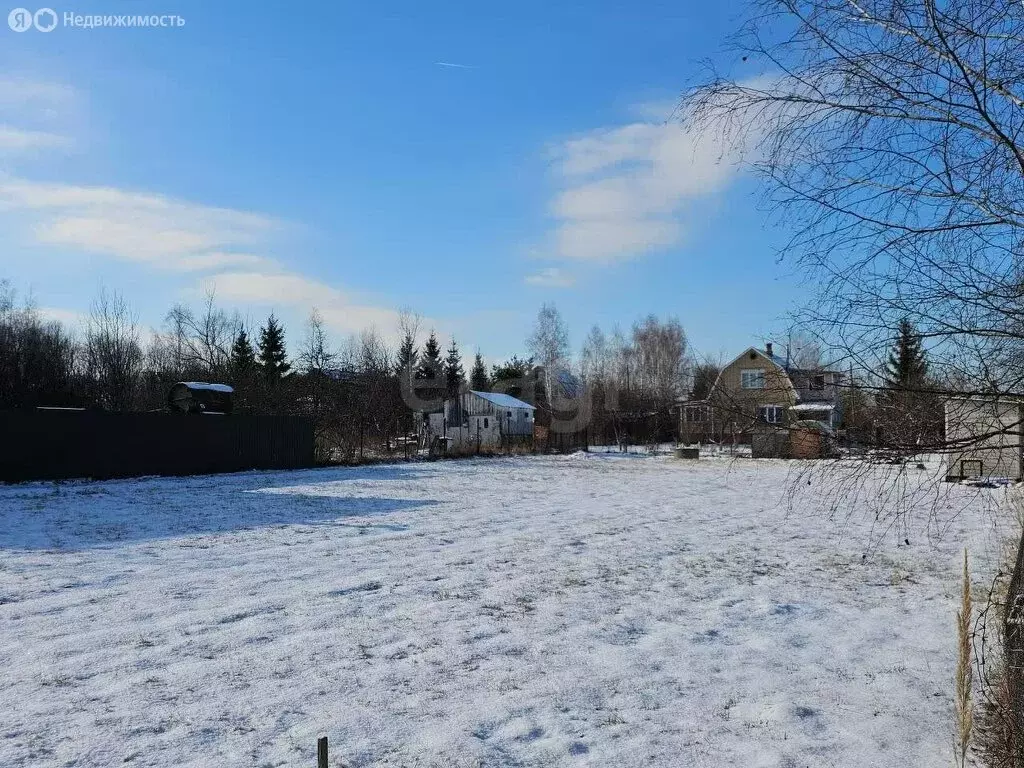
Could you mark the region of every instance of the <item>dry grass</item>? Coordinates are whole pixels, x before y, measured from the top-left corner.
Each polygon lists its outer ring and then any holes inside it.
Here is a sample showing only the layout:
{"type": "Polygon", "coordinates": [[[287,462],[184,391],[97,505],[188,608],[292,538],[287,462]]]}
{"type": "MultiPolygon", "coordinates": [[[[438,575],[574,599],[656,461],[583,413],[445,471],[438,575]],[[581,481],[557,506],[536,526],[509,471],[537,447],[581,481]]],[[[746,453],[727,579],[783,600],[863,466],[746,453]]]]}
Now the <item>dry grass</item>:
{"type": "Polygon", "coordinates": [[[973,714],[972,691],[973,678],[972,657],[972,608],[971,585],[968,564],[968,552],[964,550],[961,602],[957,615],[958,654],[955,679],[956,691],[955,705],[957,722],[957,729],[954,753],[960,768],[966,768],[973,727],[973,714]]]}
{"type": "MultiPolygon", "coordinates": [[[[982,698],[976,728],[976,752],[979,764],[994,768],[1020,768],[1024,763],[1019,756],[1021,740],[1018,731],[1010,682],[1007,671],[1006,607],[1008,603],[1008,595],[1020,544],[1019,536],[1007,541],[1002,559],[1003,563],[993,581],[973,633],[973,639],[976,649],[980,643],[978,666],[982,698]]],[[[1019,525],[1019,530],[1024,531],[1024,493],[1019,491],[1011,496],[1012,509],[1019,525]]]]}

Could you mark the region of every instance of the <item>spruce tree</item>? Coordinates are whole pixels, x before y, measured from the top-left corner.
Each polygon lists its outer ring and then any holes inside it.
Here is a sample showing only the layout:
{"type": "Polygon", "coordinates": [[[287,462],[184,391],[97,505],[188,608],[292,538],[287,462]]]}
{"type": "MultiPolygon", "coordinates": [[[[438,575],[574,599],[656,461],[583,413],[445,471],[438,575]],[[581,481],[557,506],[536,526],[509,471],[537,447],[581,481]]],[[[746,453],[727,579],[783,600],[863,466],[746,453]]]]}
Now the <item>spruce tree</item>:
{"type": "Polygon", "coordinates": [[[449,347],[447,353],[443,366],[446,385],[446,397],[449,399],[454,399],[458,396],[464,382],[464,370],[462,365],[460,352],[455,339],[453,338],[449,347]]]}
{"type": "Polygon", "coordinates": [[[419,354],[412,331],[406,330],[399,345],[396,364],[396,374],[400,377],[404,375],[407,376],[416,370],[419,354]]]}
{"type": "Polygon", "coordinates": [[[474,362],[470,376],[470,388],[475,391],[488,391],[489,386],[489,382],[487,373],[482,356],[479,351],[475,355],[474,362]]]}
{"type": "Polygon", "coordinates": [[[416,370],[416,378],[423,380],[438,378],[443,374],[441,358],[441,350],[435,332],[432,330],[426,342],[416,370]]]}
{"type": "Polygon", "coordinates": [[[279,380],[287,374],[291,367],[287,360],[283,328],[272,313],[265,325],[260,331],[258,358],[260,368],[268,380],[273,381],[279,380]]]}
{"type": "Polygon", "coordinates": [[[256,367],[256,361],[255,352],[244,327],[238,331],[231,350],[229,364],[232,377],[237,381],[243,381],[251,376],[256,367]]]}
{"type": "Polygon", "coordinates": [[[894,389],[905,390],[921,389],[927,380],[928,368],[920,337],[909,320],[903,320],[900,324],[897,338],[886,365],[886,380],[889,387],[894,389]]]}
{"type": "Polygon", "coordinates": [[[886,386],[877,398],[883,442],[897,451],[909,451],[941,439],[942,427],[942,404],[937,395],[928,391],[931,386],[926,357],[919,334],[909,320],[902,320],[883,374],[886,386]]]}
{"type": "Polygon", "coordinates": [[[441,355],[441,349],[434,331],[431,331],[420,356],[414,377],[417,381],[421,381],[425,384],[415,386],[416,395],[419,399],[431,403],[430,407],[440,410],[440,401],[445,395],[444,371],[441,355]]]}
{"type": "Polygon", "coordinates": [[[513,356],[510,360],[500,365],[493,365],[490,379],[492,388],[495,391],[506,393],[514,397],[530,401],[536,394],[532,387],[528,387],[533,369],[533,358],[521,359],[517,356],[513,356]],[[523,389],[530,389],[529,393],[523,389]]]}

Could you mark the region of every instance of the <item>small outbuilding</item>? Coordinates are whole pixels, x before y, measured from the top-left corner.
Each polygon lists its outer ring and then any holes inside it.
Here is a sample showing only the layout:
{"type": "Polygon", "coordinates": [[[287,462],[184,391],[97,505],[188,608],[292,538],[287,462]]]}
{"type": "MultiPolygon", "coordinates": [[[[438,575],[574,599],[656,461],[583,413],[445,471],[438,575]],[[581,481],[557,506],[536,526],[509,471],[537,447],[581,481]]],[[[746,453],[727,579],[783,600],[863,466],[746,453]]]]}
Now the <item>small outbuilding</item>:
{"type": "Polygon", "coordinates": [[[463,424],[472,430],[474,427],[486,429],[489,422],[496,423],[501,434],[507,436],[528,436],[533,434],[535,407],[508,394],[477,391],[470,390],[462,394],[459,399],[450,403],[454,416],[461,414],[463,424]]]}
{"type": "Polygon", "coordinates": [[[794,459],[819,459],[832,454],[832,434],[830,429],[818,419],[807,419],[794,422],[790,428],[790,456],[794,459]]]}
{"type": "Polygon", "coordinates": [[[1014,481],[1022,480],[1022,453],[1024,446],[1022,423],[1024,423],[1024,400],[1017,398],[975,396],[949,399],[945,406],[945,438],[948,449],[946,456],[946,479],[952,481],[974,478],[1004,478],[1014,481]]]}
{"type": "Polygon", "coordinates": [[[171,410],[189,413],[209,413],[226,414],[232,412],[232,401],[233,389],[230,385],[202,382],[178,382],[171,387],[168,393],[168,405],[171,410]]]}
{"type": "Polygon", "coordinates": [[[535,407],[508,394],[467,390],[451,401],[446,399],[442,413],[428,414],[425,420],[427,434],[425,443],[430,446],[434,437],[441,436],[449,448],[459,450],[499,447],[510,442],[526,442],[532,438],[535,418],[535,407]]]}

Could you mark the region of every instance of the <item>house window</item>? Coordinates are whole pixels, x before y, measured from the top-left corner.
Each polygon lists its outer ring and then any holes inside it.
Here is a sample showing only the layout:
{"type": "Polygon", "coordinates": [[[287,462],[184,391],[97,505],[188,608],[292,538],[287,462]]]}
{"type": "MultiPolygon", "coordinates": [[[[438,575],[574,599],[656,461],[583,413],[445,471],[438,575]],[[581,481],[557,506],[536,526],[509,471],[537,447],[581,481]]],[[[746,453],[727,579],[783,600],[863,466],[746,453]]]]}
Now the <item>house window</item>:
{"type": "Polygon", "coordinates": [[[983,462],[980,460],[961,460],[961,477],[966,478],[970,478],[981,477],[983,472],[983,462]]]}
{"type": "Polygon", "coordinates": [[[508,411],[507,414],[507,416],[510,420],[512,417],[512,411],[508,411]]]}
{"type": "Polygon", "coordinates": [[[765,371],[762,369],[745,369],[740,371],[740,383],[742,389],[765,389],[765,371]]]}
{"type": "Polygon", "coordinates": [[[772,424],[780,424],[783,420],[783,407],[776,405],[767,405],[765,406],[760,406],[757,411],[759,419],[772,424]]]}
{"type": "Polygon", "coordinates": [[[489,420],[486,416],[484,419],[484,428],[488,428],[489,426],[489,420]]]}
{"type": "Polygon", "coordinates": [[[819,391],[824,390],[825,384],[825,375],[814,375],[810,377],[809,384],[809,389],[813,391],[819,391]]]}
{"type": "Polygon", "coordinates": [[[703,405],[698,405],[694,406],[686,406],[684,410],[684,420],[688,423],[704,423],[710,420],[710,415],[708,407],[703,405]]]}

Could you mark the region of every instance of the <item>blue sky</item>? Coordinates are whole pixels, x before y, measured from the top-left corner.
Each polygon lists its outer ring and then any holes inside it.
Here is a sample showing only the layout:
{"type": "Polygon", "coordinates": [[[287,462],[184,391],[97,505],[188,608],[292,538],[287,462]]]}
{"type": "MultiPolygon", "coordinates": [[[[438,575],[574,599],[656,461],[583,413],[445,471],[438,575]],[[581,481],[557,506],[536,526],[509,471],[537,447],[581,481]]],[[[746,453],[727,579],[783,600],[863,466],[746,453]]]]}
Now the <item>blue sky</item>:
{"type": "Polygon", "coordinates": [[[294,343],[311,308],[317,306],[337,339],[370,324],[390,336],[398,307],[412,307],[441,333],[496,360],[521,351],[541,301],[555,301],[569,323],[575,348],[592,324],[627,326],[646,313],[680,317],[698,353],[729,355],[781,328],[802,287],[773,250],[783,239],[757,204],[757,188],[735,163],[730,148],[666,122],[678,92],[700,74],[699,60],[716,57],[743,10],[740,3],[523,2],[510,4],[456,2],[264,3],[125,0],[52,6],[58,14],[176,14],[186,19],[184,27],[0,31],[0,272],[57,318],[76,319],[103,286],[124,293],[146,326],[156,326],[174,302],[199,303],[205,290],[215,288],[218,302],[258,323],[272,310],[282,317],[294,343]]]}

